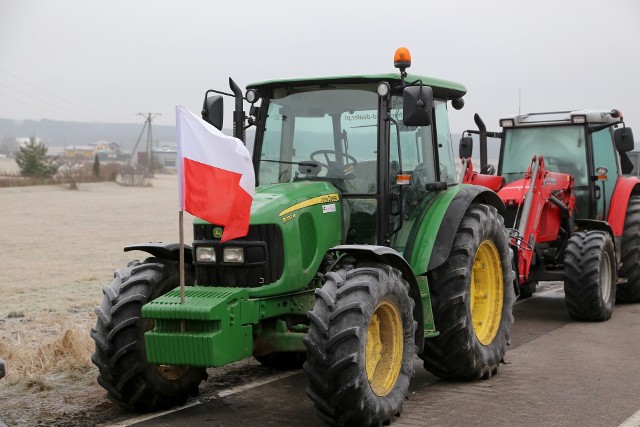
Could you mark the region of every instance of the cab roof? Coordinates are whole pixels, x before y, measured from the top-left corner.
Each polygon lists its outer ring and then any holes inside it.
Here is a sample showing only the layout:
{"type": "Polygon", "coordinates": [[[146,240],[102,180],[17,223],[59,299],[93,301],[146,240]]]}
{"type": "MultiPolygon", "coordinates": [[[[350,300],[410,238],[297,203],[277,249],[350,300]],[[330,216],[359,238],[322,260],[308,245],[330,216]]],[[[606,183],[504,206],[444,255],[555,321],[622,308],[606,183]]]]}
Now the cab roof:
{"type": "MultiPolygon", "coordinates": [[[[400,77],[399,73],[389,73],[387,74],[357,75],[298,78],[275,80],[264,81],[248,84],[247,89],[268,89],[276,87],[299,86],[308,86],[328,84],[346,84],[371,83],[375,84],[384,81],[388,82],[395,86],[400,84],[400,77]]],[[[420,79],[424,85],[432,87],[435,97],[448,100],[459,98],[466,94],[466,89],[464,85],[454,82],[420,75],[408,74],[404,81],[410,83],[420,79]]]]}
{"type": "Polygon", "coordinates": [[[616,123],[622,120],[622,115],[616,110],[574,110],[572,111],[545,112],[514,115],[505,117],[500,120],[500,127],[544,126],[551,125],[592,123],[597,124],[616,123]],[[504,126],[505,121],[513,120],[513,123],[509,126],[504,126]],[[615,117],[611,114],[619,114],[621,115],[615,117]]]}

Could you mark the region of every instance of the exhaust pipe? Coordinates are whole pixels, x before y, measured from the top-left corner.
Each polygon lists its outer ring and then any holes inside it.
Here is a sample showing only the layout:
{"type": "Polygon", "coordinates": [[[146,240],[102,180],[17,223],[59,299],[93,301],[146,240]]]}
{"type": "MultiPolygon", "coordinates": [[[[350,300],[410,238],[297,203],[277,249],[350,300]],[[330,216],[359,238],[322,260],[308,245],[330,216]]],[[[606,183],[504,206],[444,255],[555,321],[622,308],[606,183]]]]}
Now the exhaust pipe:
{"type": "Polygon", "coordinates": [[[474,115],[474,120],[479,130],[480,154],[480,163],[481,169],[485,167],[488,163],[487,154],[487,133],[486,126],[480,117],[476,112],[474,115]]]}

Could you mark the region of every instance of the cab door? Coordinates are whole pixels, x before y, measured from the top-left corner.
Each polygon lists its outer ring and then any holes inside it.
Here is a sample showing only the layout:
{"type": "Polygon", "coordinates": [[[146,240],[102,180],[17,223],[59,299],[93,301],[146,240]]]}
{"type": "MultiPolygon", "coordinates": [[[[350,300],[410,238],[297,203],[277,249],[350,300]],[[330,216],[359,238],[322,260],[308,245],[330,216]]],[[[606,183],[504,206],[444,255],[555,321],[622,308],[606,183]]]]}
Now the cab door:
{"type": "Polygon", "coordinates": [[[602,220],[606,220],[607,218],[613,192],[619,175],[617,158],[613,142],[611,128],[605,128],[591,134],[591,148],[593,155],[593,162],[592,167],[593,175],[591,178],[594,182],[595,197],[594,201],[596,215],[595,219],[602,220]],[[598,177],[596,170],[603,167],[607,169],[606,178],[603,176],[598,177]]]}

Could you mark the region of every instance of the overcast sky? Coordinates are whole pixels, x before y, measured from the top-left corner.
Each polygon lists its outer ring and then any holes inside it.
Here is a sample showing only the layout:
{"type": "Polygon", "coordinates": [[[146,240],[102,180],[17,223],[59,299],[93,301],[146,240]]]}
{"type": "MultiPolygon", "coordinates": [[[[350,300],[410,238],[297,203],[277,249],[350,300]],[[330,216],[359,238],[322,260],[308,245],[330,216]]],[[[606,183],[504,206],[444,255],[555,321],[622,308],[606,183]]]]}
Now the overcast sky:
{"type": "MultiPolygon", "coordinates": [[[[227,77],[232,77],[242,87],[251,82],[274,78],[395,72],[392,61],[396,47],[409,47],[413,57],[411,72],[460,82],[467,87],[466,106],[462,111],[451,110],[452,131],[474,128],[473,114],[478,111],[490,129],[496,129],[499,118],[519,111],[528,112],[591,108],[622,110],[627,124],[636,128],[636,140],[640,139],[640,1],[547,0],[527,1],[460,0],[438,1],[260,1],[56,0],[0,0],[0,118],[122,122],[144,122],[137,112],[162,113],[153,123],[175,124],[174,105],[181,104],[198,113],[206,88],[228,90],[227,77]]],[[[225,105],[228,124],[233,104],[229,100],[225,105]]]]}

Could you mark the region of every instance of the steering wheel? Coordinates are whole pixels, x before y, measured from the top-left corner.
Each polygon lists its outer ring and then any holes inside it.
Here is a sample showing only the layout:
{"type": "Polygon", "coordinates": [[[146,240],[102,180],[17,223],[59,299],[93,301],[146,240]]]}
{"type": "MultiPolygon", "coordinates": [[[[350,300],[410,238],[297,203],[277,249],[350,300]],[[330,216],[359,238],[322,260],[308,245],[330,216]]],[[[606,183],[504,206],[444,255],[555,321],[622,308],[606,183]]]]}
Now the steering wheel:
{"type": "Polygon", "coordinates": [[[490,164],[486,164],[485,166],[481,168],[480,173],[481,174],[491,175],[495,175],[496,174],[496,170],[495,166],[490,164]]]}
{"type": "Polygon", "coordinates": [[[352,164],[357,164],[357,159],[353,156],[349,154],[344,153],[340,153],[334,150],[318,150],[311,153],[310,159],[320,166],[321,166],[329,170],[331,169],[330,164],[329,154],[333,154],[336,160],[340,157],[347,159],[345,166],[351,164],[347,161],[351,159],[352,164]],[[327,163],[323,163],[313,158],[316,156],[323,154],[327,163]]]}

